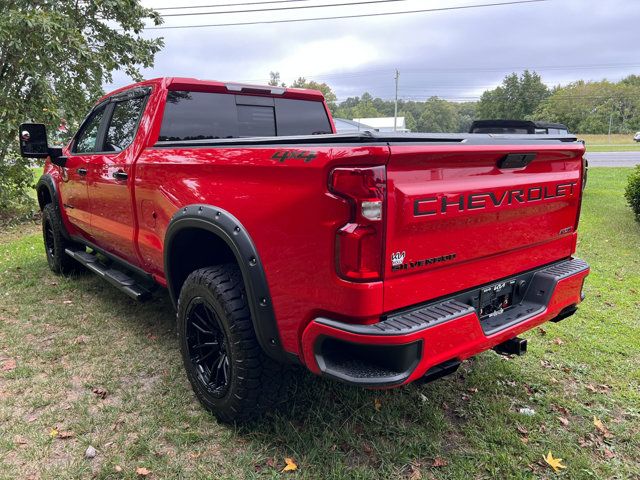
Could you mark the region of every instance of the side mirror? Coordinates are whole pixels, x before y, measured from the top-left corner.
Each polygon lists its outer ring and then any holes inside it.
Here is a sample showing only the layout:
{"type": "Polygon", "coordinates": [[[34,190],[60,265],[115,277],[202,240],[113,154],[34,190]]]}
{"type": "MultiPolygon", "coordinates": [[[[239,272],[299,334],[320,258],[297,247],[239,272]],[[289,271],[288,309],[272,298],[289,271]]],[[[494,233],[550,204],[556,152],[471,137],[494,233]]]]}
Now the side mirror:
{"type": "Polygon", "coordinates": [[[58,147],[49,147],[48,144],[46,128],[44,124],[25,123],[20,125],[19,139],[21,156],[28,158],[43,158],[50,157],[52,164],[62,167],[65,167],[67,159],[62,153],[62,148],[58,147]]]}
{"type": "Polygon", "coordinates": [[[47,138],[46,128],[44,124],[26,123],[20,125],[19,139],[21,156],[28,158],[45,158],[49,156],[49,150],[47,138]]]}

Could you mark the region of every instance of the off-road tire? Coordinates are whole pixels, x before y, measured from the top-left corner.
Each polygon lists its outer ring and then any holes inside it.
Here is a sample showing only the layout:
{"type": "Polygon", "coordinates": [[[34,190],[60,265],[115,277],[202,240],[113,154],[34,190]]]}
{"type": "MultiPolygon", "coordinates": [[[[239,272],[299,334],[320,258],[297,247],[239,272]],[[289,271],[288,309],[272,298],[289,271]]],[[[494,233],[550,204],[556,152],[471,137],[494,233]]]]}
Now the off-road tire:
{"type": "MultiPolygon", "coordinates": [[[[257,418],[266,411],[273,409],[287,399],[291,377],[291,369],[266,356],[259,344],[253,327],[245,289],[241,273],[237,265],[219,265],[193,271],[184,282],[179,296],[177,312],[177,328],[184,365],[190,382],[198,400],[223,423],[243,423],[257,418]],[[225,375],[227,388],[212,389],[211,379],[206,386],[203,373],[206,369],[199,360],[208,354],[197,353],[202,347],[194,346],[194,334],[199,337],[201,330],[195,331],[192,323],[200,324],[201,315],[194,314],[196,308],[203,308],[203,304],[217,316],[217,322],[224,337],[225,353],[229,359],[230,372],[225,375]]],[[[214,358],[221,354],[216,350],[214,358]]]]}
{"type": "Polygon", "coordinates": [[[76,244],[66,239],[64,233],[64,227],[57,211],[54,205],[50,203],[44,206],[42,213],[42,222],[43,238],[48,265],[53,272],[59,275],[67,275],[78,271],[81,267],[79,263],[65,253],[65,248],[78,246],[76,244]]]}

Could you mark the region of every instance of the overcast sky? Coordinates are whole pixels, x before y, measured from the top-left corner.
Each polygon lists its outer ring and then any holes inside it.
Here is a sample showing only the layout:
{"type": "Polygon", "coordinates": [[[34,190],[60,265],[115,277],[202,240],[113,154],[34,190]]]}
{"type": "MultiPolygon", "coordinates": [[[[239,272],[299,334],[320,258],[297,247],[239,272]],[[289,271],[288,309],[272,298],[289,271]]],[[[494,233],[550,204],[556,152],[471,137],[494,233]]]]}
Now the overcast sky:
{"type": "MultiPolygon", "coordinates": [[[[198,15],[165,17],[164,27],[186,25],[190,28],[146,30],[145,37],[164,37],[166,47],[157,55],[154,68],[143,71],[145,77],[180,76],[266,84],[270,71],[278,71],[287,84],[299,76],[330,84],[340,100],[367,92],[386,99],[394,97],[394,68],[400,70],[399,97],[405,99],[423,100],[433,95],[452,100],[474,100],[486,89],[495,87],[506,74],[526,68],[537,70],[548,85],[563,84],[580,79],[619,79],[631,73],[640,74],[640,0],[549,0],[537,3],[332,20],[240,26],[193,27],[199,25],[341,16],[421,10],[504,2],[506,0],[388,0],[348,6],[224,14],[204,14],[210,12],[365,2],[365,0],[292,0],[237,6],[244,3],[257,3],[265,0],[142,0],[145,6],[156,8],[212,5],[208,8],[159,10],[161,14],[194,13],[198,15]]],[[[125,85],[131,81],[123,74],[115,73],[113,88],[125,85]]]]}

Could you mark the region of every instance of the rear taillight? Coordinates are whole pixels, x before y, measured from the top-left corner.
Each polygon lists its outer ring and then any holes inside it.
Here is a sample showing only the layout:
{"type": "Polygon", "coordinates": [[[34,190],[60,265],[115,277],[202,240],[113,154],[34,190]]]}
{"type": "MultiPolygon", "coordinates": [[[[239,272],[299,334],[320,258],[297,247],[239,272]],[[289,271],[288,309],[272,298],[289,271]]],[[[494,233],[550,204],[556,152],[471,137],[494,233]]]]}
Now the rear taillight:
{"type": "Polygon", "coordinates": [[[329,184],[331,192],[347,200],[351,207],[350,220],[336,232],[336,267],[340,276],[351,281],[374,281],[382,279],[382,262],[384,231],[384,224],[383,220],[386,194],[386,170],[384,166],[370,167],[336,168],[331,172],[329,184]]]}

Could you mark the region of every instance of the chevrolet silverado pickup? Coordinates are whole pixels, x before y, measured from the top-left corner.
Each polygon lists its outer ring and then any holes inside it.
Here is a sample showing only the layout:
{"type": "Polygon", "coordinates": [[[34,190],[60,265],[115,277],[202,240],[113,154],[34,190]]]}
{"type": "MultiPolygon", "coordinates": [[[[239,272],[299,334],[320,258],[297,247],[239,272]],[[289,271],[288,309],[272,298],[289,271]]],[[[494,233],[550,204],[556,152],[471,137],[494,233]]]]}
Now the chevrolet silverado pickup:
{"type": "Polygon", "coordinates": [[[584,177],[584,145],[569,135],[545,135],[337,133],[321,92],[177,78],[148,80],[113,92],[97,102],[67,147],[49,147],[43,124],[22,124],[18,135],[23,156],[47,158],[43,175],[36,187],[42,215],[44,244],[50,269],[61,275],[85,267],[135,299],[143,300],[166,289],[177,311],[177,332],[186,373],[197,398],[223,422],[250,420],[283,400],[292,365],[301,365],[316,374],[366,388],[389,388],[434,379],[453,372],[463,360],[491,348],[502,354],[523,354],[527,344],[518,335],[547,321],[560,321],[576,312],[589,266],[574,256],[584,177]]]}

